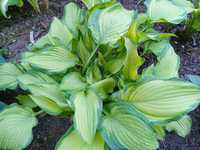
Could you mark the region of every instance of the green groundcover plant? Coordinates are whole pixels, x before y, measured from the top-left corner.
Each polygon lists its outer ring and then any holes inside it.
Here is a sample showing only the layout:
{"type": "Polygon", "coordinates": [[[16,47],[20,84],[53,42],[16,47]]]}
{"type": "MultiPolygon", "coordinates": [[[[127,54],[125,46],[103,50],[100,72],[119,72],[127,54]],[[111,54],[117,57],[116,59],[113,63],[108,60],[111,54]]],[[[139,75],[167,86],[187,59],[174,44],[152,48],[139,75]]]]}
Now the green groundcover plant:
{"type": "MultiPolygon", "coordinates": [[[[0,15],[3,15],[4,17],[8,17],[6,13],[8,9],[9,6],[15,6],[22,7],[24,3],[25,0],[0,0],[0,15]]],[[[35,10],[39,11],[39,9],[38,0],[27,0],[27,1],[35,10]]]]}
{"type": "MultiPolygon", "coordinates": [[[[184,81],[178,78],[178,71],[180,63],[179,57],[175,52],[169,41],[170,37],[176,35],[168,33],[161,33],[153,29],[154,23],[164,19],[174,23],[179,23],[187,19],[187,14],[191,12],[192,6],[188,1],[181,0],[186,3],[178,7],[184,7],[184,13],[178,8],[172,16],[167,16],[156,17],[155,14],[161,15],[161,13],[151,12],[155,10],[154,0],[150,1],[145,1],[148,7],[146,13],[137,13],[137,11],[127,10],[118,2],[106,0],[84,0],[87,9],[82,9],[75,3],[71,2],[65,6],[64,15],[61,19],[55,18],[51,24],[49,32],[35,43],[30,46],[30,50],[24,53],[18,63],[14,62],[8,62],[0,65],[0,90],[13,90],[20,88],[28,94],[19,94],[16,98],[18,102],[8,105],[2,102],[0,104],[0,149],[7,149],[18,150],[23,149],[31,143],[33,137],[31,129],[37,125],[37,116],[44,113],[55,116],[73,117],[73,124],[69,130],[61,137],[55,147],[56,150],[125,150],[156,150],[158,147],[158,141],[164,139],[165,135],[165,130],[170,131],[174,131],[180,136],[184,137],[190,132],[191,126],[191,119],[187,114],[196,108],[200,102],[200,86],[194,82],[195,76],[189,76],[192,82],[184,81]],[[145,61],[144,57],[148,54],[153,54],[157,58],[152,65],[144,67],[145,61]],[[174,14],[178,14],[176,19],[174,14]]],[[[171,7],[174,1],[159,0],[161,4],[155,7],[171,7]]],[[[173,8],[170,12],[176,8],[174,5],[173,8]]]]}

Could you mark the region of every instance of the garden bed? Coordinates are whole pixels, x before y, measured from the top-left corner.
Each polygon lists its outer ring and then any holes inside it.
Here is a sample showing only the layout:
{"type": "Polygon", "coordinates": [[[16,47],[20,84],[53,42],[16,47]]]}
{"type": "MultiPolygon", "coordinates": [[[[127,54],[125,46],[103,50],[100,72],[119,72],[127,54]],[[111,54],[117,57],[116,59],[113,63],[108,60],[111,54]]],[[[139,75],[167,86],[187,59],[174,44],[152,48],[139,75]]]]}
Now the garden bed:
{"type": "MultiPolygon", "coordinates": [[[[62,0],[58,1],[54,0],[50,0],[50,6],[49,10],[44,10],[39,14],[35,12],[27,5],[23,6],[26,8],[22,9],[12,8],[13,10],[12,18],[8,20],[1,18],[0,21],[0,47],[9,49],[9,54],[7,59],[11,59],[18,58],[20,53],[25,50],[25,47],[29,44],[30,32],[34,32],[34,38],[37,39],[43,35],[48,31],[48,26],[54,16],[61,16],[63,11],[63,7],[67,2],[67,0],[62,0]]],[[[62,134],[63,135],[65,133],[71,122],[69,119],[57,117],[52,117],[47,115],[39,118],[39,124],[34,130],[34,139],[31,145],[26,149],[35,150],[53,150],[56,143],[62,134]]],[[[179,55],[181,59],[180,77],[185,79],[185,75],[190,74],[200,75],[200,33],[194,33],[191,38],[185,39],[184,36],[172,38],[171,42],[179,55]]],[[[191,134],[184,139],[172,133],[168,133],[165,140],[160,143],[160,150],[198,150],[200,147],[200,108],[199,108],[191,114],[193,123],[191,134]]],[[[134,0],[125,0],[121,3],[128,9],[137,8],[142,12],[145,7],[134,0]]],[[[9,103],[15,101],[14,97],[16,93],[10,92],[0,92],[0,100],[9,103]]],[[[180,30],[183,28],[178,26],[179,27],[173,28],[173,32],[177,32],[175,31],[180,30]]],[[[157,27],[163,30],[162,25],[157,27]]]]}

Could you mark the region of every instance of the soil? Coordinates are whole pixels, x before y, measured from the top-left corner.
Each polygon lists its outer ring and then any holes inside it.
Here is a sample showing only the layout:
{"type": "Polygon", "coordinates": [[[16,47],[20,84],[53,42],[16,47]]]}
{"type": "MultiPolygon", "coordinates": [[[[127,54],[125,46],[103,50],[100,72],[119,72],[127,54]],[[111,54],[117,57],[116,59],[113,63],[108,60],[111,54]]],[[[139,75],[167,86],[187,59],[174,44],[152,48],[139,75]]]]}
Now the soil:
{"type": "MultiPolygon", "coordinates": [[[[49,24],[52,20],[54,16],[60,17],[63,12],[63,7],[69,0],[50,0],[49,10],[42,9],[41,13],[36,13],[30,6],[26,4],[22,9],[15,8],[11,8],[10,12],[13,12],[11,19],[0,18],[0,48],[5,48],[9,50],[9,54],[7,59],[14,59],[18,57],[21,52],[25,51],[27,46],[30,42],[30,33],[32,32],[35,40],[45,34],[48,30],[49,24]]],[[[57,142],[61,135],[65,133],[71,124],[71,121],[67,118],[53,117],[48,115],[40,118],[39,119],[38,127],[34,128],[34,139],[31,145],[26,150],[53,150],[56,142],[57,142]]],[[[175,38],[172,38],[171,42],[181,59],[180,78],[186,79],[186,74],[191,74],[200,75],[200,33],[194,33],[188,39],[181,35],[175,38]]],[[[200,107],[191,113],[193,124],[192,130],[190,135],[188,135],[185,139],[178,136],[173,133],[168,133],[164,141],[161,141],[159,150],[200,150],[200,107]]],[[[123,5],[127,8],[130,9],[136,8],[140,11],[144,11],[144,6],[141,0],[121,0],[123,5]]],[[[9,103],[13,102],[16,94],[12,91],[0,92],[0,100],[9,103]]],[[[177,33],[184,27],[180,26],[170,31],[177,33]]],[[[162,30],[162,26],[157,26],[162,30]]]]}

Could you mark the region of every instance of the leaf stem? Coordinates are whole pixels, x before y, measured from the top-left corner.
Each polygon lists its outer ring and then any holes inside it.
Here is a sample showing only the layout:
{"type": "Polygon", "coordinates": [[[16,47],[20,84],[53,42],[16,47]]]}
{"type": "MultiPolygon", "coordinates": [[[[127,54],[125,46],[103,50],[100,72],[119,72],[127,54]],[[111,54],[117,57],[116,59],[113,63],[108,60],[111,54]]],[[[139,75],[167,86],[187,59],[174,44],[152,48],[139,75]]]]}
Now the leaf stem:
{"type": "Polygon", "coordinates": [[[107,117],[109,114],[104,108],[103,112],[107,117]]]}
{"type": "Polygon", "coordinates": [[[91,61],[97,52],[99,47],[99,45],[96,46],[96,47],[92,52],[86,63],[83,68],[83,72],[84,74],[91,61]]]}
{"type": "Polygon", "coordinates": [[[41,110],[37,112],[35,112],[36,116],[40,115],[45,111],[41,110]]]}

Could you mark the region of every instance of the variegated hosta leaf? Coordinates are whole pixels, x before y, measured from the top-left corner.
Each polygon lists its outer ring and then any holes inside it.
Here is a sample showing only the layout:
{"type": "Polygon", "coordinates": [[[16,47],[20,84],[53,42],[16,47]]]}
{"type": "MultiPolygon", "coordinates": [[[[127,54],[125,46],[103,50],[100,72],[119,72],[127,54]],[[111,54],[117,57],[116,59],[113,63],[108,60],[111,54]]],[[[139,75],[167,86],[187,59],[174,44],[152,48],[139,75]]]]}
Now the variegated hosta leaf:
{"type": "Polygon", "coordinates": [[[154,118],[158,117],[159,118],[173,118],[183,114],[191,111],[199,104],[200,100],[200,88],[188,82],[181,81],[177,80],[154,80],[145,83],[138,87],[133,92],[129,98],[128,102],[129,102],[135,106],[139,111],[147,115],[147,116],[151,116],[154,118]]]}
{"type": "Polygon", "coordinates": [[[111,149],[116,150],[120,149],[125,149],[132,150],[130,149],[141,150],[153,150],[157,149],[158,145],[157,139],[155,134],[149,125],[141,119],[135,115],[133,115],[123,112],[119,111],[119,109],[112,109],[110,114],[104,117],[103,120],[101,128],[101,132],[106,142],[110,147],[111,149]]]}
{"type": "Polygon", "coordinates": [[[18,95],[16,98],[20,104],[26,107],[33,108],[37,107],[38,106],[34,103],[29,95],[18,95]]]}
{"type": "Polygon", "coordinates": [[[3,17],[7,17],[6,11],[7,12],[9,6],[11,6],[15,5],[19,7],[22,7],[23,5],[23,0],[0,0],[0,13],[1,13],[5,16],[3,17]]]}
{"type": "Polygon", "coordinates": [[[154,116],[149,114],[143,113],[139,110],[137,111],[141,113],[144,115],[145,115],[146,119],[147,117],[149,121],[151,124],[166,124],[175,119],[171,116],[169,117],[158,116],[154,116]]]}
{"type": "Polygon", "coordinates": [[[125,100],[129,100],[129,99],[132,94],[136,89],[138,85],[136,84],[128,84],[130,85],[127,84],[124,88],[124,89],[120,91],[120,97],[121,99],[127,101],[125,100]]]}
{"type": "Polygon", "coordinates": [[[25,90],[26,90],[28,85],[35,84],[33,85],[44,84],[57,84],[56,81],[46,74],[45,74],[41,72],[32,71],[25,73],[17,77],[17,79],[21,88],[25,90]]]}
{"type": "Polygon", "coordinates": [[[20,150],[26,148],[31,142],[33,138],[32,132],[32,128],[36,126],[37,124],[37,120],[34,113],[29,109],[25,109],[17,105],[10,105],[10,106],[6,108],[2,111],[0,113],[0,149],[4,149],[20,150]]]}
{"type": "Polygon", "coordinates": [[[58,39],[60,44],[65,45],[63,46],[68,46],[68,45],[71,41],[73,39],[73,35],[72,34],[69,30],[59,19],[55,17],[52,23],[51,24],[50,31],[49,29],[48,35],[50,39],[51,43],[52,41],[53,46],[54,44],[56,45],[58,44],[54,41],[51,40],[55,39],[58,39]]]}
{"type": "Polygon", "coordinates": [[[192,125],[192,120],[189,116],[185,115],[187,116],[184,116],[180,119],[176,121],[171,122],[166,125],[166,129],[169,131],[175,131],[179,136],[184,137],[185,137],[190,133],[192,125]]]}
{"type": "Polygon", "coordinates": [[[91,9],[93,7],[98,4],[108,2],[112,0],[83,0],[83,3],[88,7],[86,8],[91,9]]]}
{"type": "Polygon", "coordinates": [[[119,72],[123,66],[123,65],[125,58],[123,57],[119,58],[115,58],[108,61],[105,65],[105,71],[112,74],[115,74],[119,72]]]}
{"type": "Polygon", "coordinates": [[[60,90],[58,86],[53,84],[40,84],[38,85],[28,85],[28,88],[33,95],[36,96],[43,96],[49,99],[54,102],[59,106],[63,108],[69,107],[68,106],[67,101],[64,95],[60,90]]]}
{"type": "Polygon", "coordinates": [[[67,4],[64,9],[64,16],[62,17],[62,21],[74,35],[76,38],[78,35],[78,30],[79,26],[83,23],[85,13],[83,9],[82,9],[76,4],[72,2],[68,4],[67,4]]]}
{"type": "Polygon", "coordinates": [[[192,13],[190,12],[194,11],[194,4],[189,0],[172,0],[172,2],[176,5],[181,7],[187,11],[188,13],[192,13]]]}
{"type": "Polygon", "coordinates": [[[64,25],[58,18],[54,18],[53,22],[51,24],[50,29],[47,35],[46,35],[41,38],[35,43],[34,42],[33,49],[35,48],[38,49],[44,48],[46,46],[51,45],[55,46],[59,45],[68,46],[72,39],[73,39],[73,35],[72,34],[67,27],[67,26],[64,25]]]}
{"type": "Polygon", "coordinates": [[[155,133],[156,133],[158,139],[160,140],[164,140],[166,133],[165,135],[165,131],[164,127],[163,127],[159,125],[153,125],[152,128],[153,128],[155,133]]]}
{"type": "Polygon", "coordinates": [[[81,74],[77,72],[72,72],[70,73],[65,76],[64,77],[60,85],[60,89],[64,91],[70,91],[68,92],[72,91],[70,92],[75,91],[79,91],[84,89],[87,85],[87,83],[85,82],[83,77],[81,77],[81,74]]]}
{"type": "Polygon", "coordinates": [[[176,35],[172,33],[161,33],[155,30],[149,29],[150,30],[146,29],[148,30],[144,33],[143,31],[140,38],[140,42],[144,42],[149,40],[158,41],[169,39],[171,37],[175,37],[176,35]]]}
{"type": "Polygon", "coordinates": [[[46,51],[41,51],[33,53],[32,54],[32,55],[25,56],[22,61],[26,63],[28,63],[34,67],[42,69],[47,71],[50,73],[62,73],[68,71],[66,70],[74,66],[75,66],[78,61],[78,58],[73,54],[69,51],[63,48],[59,47],[55,47],[51,49],[46,51]]]}
{"type": "Polygon", "coordinates": [[[83,140],[75,130],[73,130],[68,133],[67,133],[61,137],[61,138],[56,145],[56,150],[67,150],[65,149],[74,150],[104,150],[104,141],[100,134],[97,132],[92,143],[90,144],[88,144],[84,141],[83,140]]]}
{"type": "Polygon", "coordinates": [[[123,71],[124,75],[127,79],[136,80],[139,78],[138,72],[138,68],[142,65],[143,61],[143,60],[138,54],[137,50],[137,46],[133,44],[130,40],[126,38],[125,41],[125,45],[127,50],[127,54],[126,59],[124,65],[123,71]]]}
{"type": "Polygon", "coordinates": [[[118,3],[112,6],[101,10],[102,9],[98,9],[93,12],[90,16],[89,18],[88,25],[90,29],[92,32],[93,37],[98,44],[101,44],[114,43],[122,37],[128,30],[130,23],[131,25],[133,15],[134,13],[133,11],[129,11],[124,8],[123,7],[120,3],[118,3]]]}
{"type": "Polygon", "coordinates": [[[82,39],[84,44],[87,49],[88,50],[92,50],[93,48],[94,43],[93,39],[91,35],[92,35],[88,27],[86,27],[87,25],[83,26],[82,25],[83,29],[80,31],[83,33],[83,37],[85,38],[82,39]]]}
{"type": "Polygon", "coordinates": [[[91,85],[90,88],[96,92],[98,96],[99,95],[102,99],[105,99],[107,96],[107,94],[112,93],[115,87],[115,80],[112,78],[107,78],[103,80],[102,80],[91,85]]]}
{"type": "Polygon", "coordinates": [[[102,102],[99,98],[93,91],[89,90],[85,92],[81,92],[77,94],[74,101],[75,111],[74,119],[75,127],[80,134],[83,139],[86,143],[91,144],[96,134],[96,130],[99,123],[102,109],[102,102]]]}
{"type": "Polygon", "coordinates": [[[147,79],[163,79],[178,78],[178,72],[180,64],[180,59],[178,55],[175,52],[173,48],[170,44],[168,40],[165,40],[157,43],[153,43],[147,48],[156,55],[158,61],[156,65],[154,65],[154,64],[150,66],[144,71],[142,75],[142,79],[146,80],[147,79]]]}
{"type": "Polygon", "coordinates": [[[0,90],[10,89],[14,89],[16,88],[18,83],[17,81],[17,77],[22,74],[20,70],[16,67],[16,65],[9,63],[3,63],[5,64],[1,64],[0,67],[0,90]]]}
{"type": "Polygon", "coordinates": [[[159,20],[163,19],[168,22],[175,24],[179,24],[180,23],[186,19],[187,19],[187,15],[194,10],[194,7],[192,3],[187,0],[147,0],[146,3],[148,9],[147,12],[150,18],[155,21],[159,21],[159,20]]]}
{"type": "Polygon", "coordinates": [[[62,107],[61,107],[54,101],[48,98],[49,97],[41,96],[29,95],[33,102],[41,108],[42,110],[51,115],[59,115],[64,111],[62,107]]]}
{"type": "Polygon", "coordinates": [[[61,44],[65,46],[68,46],[72,39],[73,39],[73,35],[72,34],[69,30],[59,19],[55,17],[52,23],[51,24],[50,29],[48,33],[49,39],[51,42],[51,44],[55,45],[53,44],[57,45],[57,43],[56,39],[59,40],[59,44],[61,44]]]}
{"type": "Polygon", "coordinates": [[[33,95],[30,95],[31,98],[34,102],[35,103],[46,112],[52,115],[58,115],[60,114],[69,108],[69,106],[65,97],[63,93],[60,91],[58,86],[53,84],[41,84],[37,85],[28,85],[28,88],[32,94],[33,95]]]}
{"type": "MultiPolygon", "coordinates": [[[[86,64],[90,56],[90,51],[86,48],[87,42],[85,44],[85,42],[84,43],[82,39],[80,39],[78,45],[78,52],[77,52],[81,60],[83,65],[87,65],[86,64]]],[[[85,40],[87,39],[87,37],[86,39],[84,35],[84,40],[85,40]]]]}
{"type": "MultiPolygon", "coordinates": [[[[147,26],[151,25],[147,22],[149,22],[149,18],[146,13],[139,13],[134,16],[134,20],[130,26],[127,34],[127,37],[129,37],[129,39],[135,43],[141,43],[149,39],[148,37],[148,33],[149,27],[147,26]],[[148,30],[143,30],[146,29],[148,30]]],[[[151,27],[150,30],[153,30],[151,27]]]]}
{"type": "Polygon", "coordinates": [[[96,63],[92,65],[87,69],[86,76],[86,78],[88,83],[91,84],[95,83],[101,80],[102,80],[102,74],[98,65],[96,63]]]}

